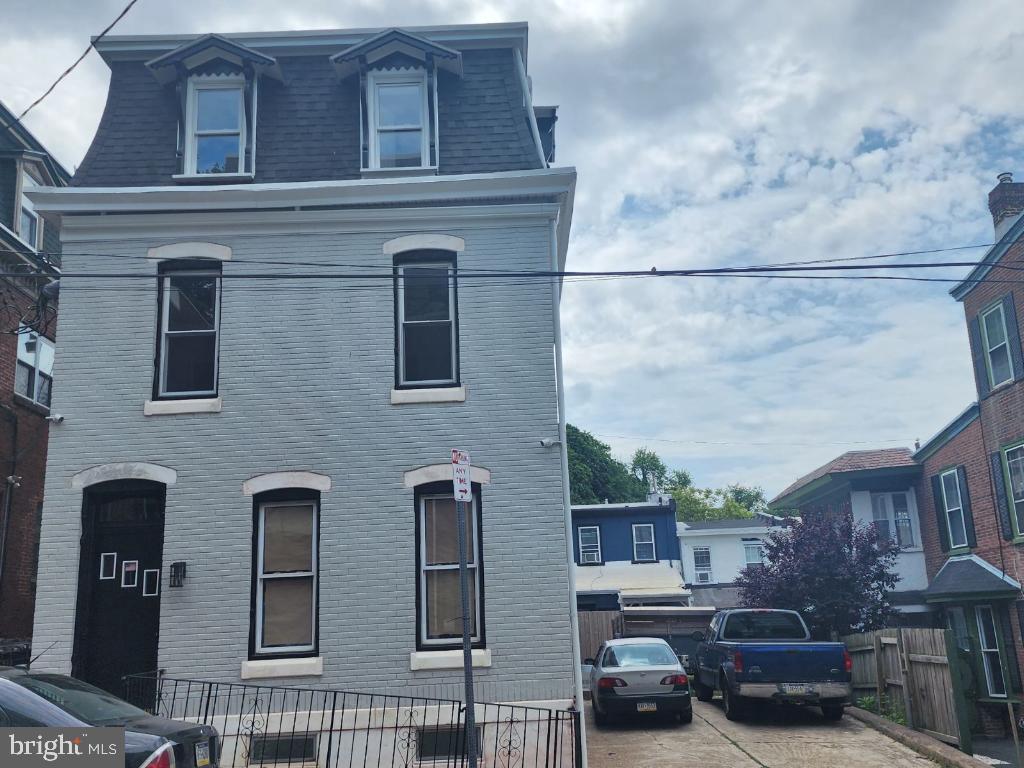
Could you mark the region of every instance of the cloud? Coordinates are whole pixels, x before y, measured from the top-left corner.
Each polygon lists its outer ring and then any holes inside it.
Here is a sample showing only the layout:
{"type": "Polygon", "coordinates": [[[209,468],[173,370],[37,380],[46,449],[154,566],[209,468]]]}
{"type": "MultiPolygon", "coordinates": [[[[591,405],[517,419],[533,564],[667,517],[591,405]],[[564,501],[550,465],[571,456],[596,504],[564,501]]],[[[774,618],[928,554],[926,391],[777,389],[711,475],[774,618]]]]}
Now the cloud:
{"type": "MultiPolygon", "coordinates": [[[[235,3],[192,1],[138,4],[117,32],[205,31],[528,20],[531,24],[530,65],[537,104],[559,104],[558,162],[578,166],[579,186],[569,267],[578,269],[720,266],[830,258],[988,242],[992,236],[985,197],[1000,170],[1012,170],[1024,150],[1023,106],[1009,74],[1024,68],[1024,11],[1020,3],[940,0],[926,6],[853,0],[797,6],[782,2],[634,2],[434,0],[416,4],[378,2],[285,4],[252,0],[240,16],[235,3]]],[[[568,282],[563,302],[569,420],[608,438],[619,454],[648,443],[674,465],[692,469],[698,483],[751,482],[776,492],[799,475],[848,448],[895,445],[930,436],[974,398],[962,311],[941,283],[908,284],[884,281],[799,281],[738,278],[658,279],[568,282]]],[[[88,3],[17,1],[5,11],[8,33],[0,44],[0,95],[12,108],[24,107],[82,48],[85,30],[96,31],[119,11],[120,0],[88,3]]],[[[82,157],[102,109],[106,68],[94,54],[27,122],[71,166],[82,157]]],[[[915,257],[934,261],[978,257],[978,251],[915,257]]]]}

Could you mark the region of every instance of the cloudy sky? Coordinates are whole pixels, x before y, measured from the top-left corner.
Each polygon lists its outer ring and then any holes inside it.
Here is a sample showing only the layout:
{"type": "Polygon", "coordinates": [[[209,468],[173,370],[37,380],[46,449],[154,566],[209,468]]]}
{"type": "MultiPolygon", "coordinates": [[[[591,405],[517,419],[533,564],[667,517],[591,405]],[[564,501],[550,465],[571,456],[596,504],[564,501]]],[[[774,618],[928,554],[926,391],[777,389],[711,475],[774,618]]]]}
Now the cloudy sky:
{"type": "MultiPolygon", "coordinates": [[[[115,33],[209,32],[528,20],[531,26],[529,65],[536,104],[559,104],[558,164],[577,166],[579,181],[570,269],[709,267],[834,258],[991,242],[993,232],[985,197],[1000,170],[1024,171],[1024,104],[1018,83],[1024,67],[1024,4],[1014,0],[909,2],[832,0],[811,3],[558,0],[421,0],[417,2],[294,0],[140,0],[115,33]]],[[[847,449],[904,445],[928,438],[971,402],[974,394],[962,309],[941,283],[697,278],[584,282],[566,287],[563,321],[570,421],[599,435],[622,457],[641,444],[656,449],[671,466],[689,468],[702,486],[753,482],[773,494],[794,478],[847,449]]],[[[119,11],[125,0],[6,0],[0,52],[0,98],[15,111],[25,108],[119,11]]],[[[108,70],[94,52],[26,122],[69,169],[83,157],[103,108],[108,70]]],[[[919,257],[936,261],[980,258],[980,251],[919,257]]]]}

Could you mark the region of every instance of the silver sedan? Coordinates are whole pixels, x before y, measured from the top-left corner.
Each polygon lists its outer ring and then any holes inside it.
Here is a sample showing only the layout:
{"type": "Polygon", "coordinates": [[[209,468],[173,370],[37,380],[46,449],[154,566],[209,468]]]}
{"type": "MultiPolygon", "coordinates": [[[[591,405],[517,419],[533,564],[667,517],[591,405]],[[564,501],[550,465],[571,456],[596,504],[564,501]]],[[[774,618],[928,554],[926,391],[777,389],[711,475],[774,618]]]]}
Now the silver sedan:
{"type": "Polygon", "coordinates": [[[590,688],[594,710],[595,722],[599,725],[606,724],[611,716],[658,714],[675,718],[682,723],[692,722],[692,711],[689,681],[683,668],[671,647],[664,640],[656,638],[624,638],[606,641],[599,649],[595,658],[585,660],[585,664],[592,664],[590,675],[590,688]]]}

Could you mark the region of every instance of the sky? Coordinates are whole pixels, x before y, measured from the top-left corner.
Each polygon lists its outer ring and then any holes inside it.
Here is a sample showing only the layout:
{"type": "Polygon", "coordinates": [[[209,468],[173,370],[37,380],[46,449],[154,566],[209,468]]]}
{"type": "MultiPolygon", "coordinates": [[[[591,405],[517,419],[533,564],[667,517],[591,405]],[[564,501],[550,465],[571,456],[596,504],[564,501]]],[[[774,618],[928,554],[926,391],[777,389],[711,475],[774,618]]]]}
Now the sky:
{"type": "MultiPolygon", "coordinates": [[[[558,104],[557,165],[575,165],[579,176],[568,269],[581,270],[717,267],[837,258],[990,243],[993,235],[986,197],[1000,171],[1024,171],[1024,104],[1018,83],[1024,67],[1024,4],[1011,0],[913,2],[830,0],[816,3],[557,0],[348,0],[245,0],[140,0],[113,33],[217,32],[519,21],[530,22],[529,67],[536,105],[558,104]]],[[[610,444],[621,459],[641,445],[657,451],[671,468],[688,468],[700,486],[761,485],[771,496],[796,478],[846,450],[902,446],[925,441],[976,399],[962,309],[943,283],[722,278],[644,279],[567,283],[562,308],[568,419],[610,444]]],[[[122,8],[124,0],[4,0],[5,33],[0,40],[0,99],[17,112],[32,102],[122,8]]],[[[82,160],[103,109],[108,69],[94,52],[25,122],[69,170],[82,160]]],[[[982,249],[920,256],[914,260],[963,261],[981,258],[982,249]]],[[[951,267],[928,276],[961,277],[968,270],[951,267]]]]}

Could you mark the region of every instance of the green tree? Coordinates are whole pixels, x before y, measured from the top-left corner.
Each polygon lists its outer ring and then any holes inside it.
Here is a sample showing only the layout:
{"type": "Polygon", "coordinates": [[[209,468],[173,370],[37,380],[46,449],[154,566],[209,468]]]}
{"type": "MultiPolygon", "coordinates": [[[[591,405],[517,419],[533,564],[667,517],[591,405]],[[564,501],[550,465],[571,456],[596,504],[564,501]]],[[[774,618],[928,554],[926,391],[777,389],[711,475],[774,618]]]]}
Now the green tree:
{"type": "Polygon", "coordinates": [[[763,489],[756,486],[745,486],[738,484],[733,484],[724,489],[725,496],[750,512],[755,513],[767,511],[768,503],[763,489]]]}
{"type": "Polygon", "coordinates": [[[670,471],[670,473],[665,483],[665,488],[670,491],[678,489],[690,488],[693,484],[691,475],[687,470],[681,469],[670,471]]]}
{"type": "Polygon", "coordinates": [[[655,452],[642,446],[634,452],[631,462],[630,468],[634,477],[641,481],[646,489],[650,488],[652,481],[657,489],[664,487],[668,472],[666,465],[655,452]]]}
{"type": "Polygon", "coordinates": [[[678,520],[686,522],[751,518],[754,514],[729,495],[728,491],[721,489],[703,489],[690,486],[682,488],[673,488],[669,491],[676,502],[677,508],[676,512],[678,520]]]}
{"type": "Polygon", "coordinates": [[[634,476],[626,465],[612,456],[610,447],[589,433],[567,423],[567,446],[572,504],[577,504],[620,503],[641,501],[646,498],[647,489],[645,484],[634,476]]]}

